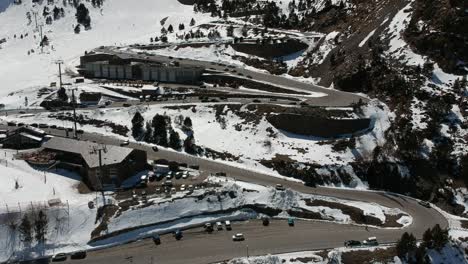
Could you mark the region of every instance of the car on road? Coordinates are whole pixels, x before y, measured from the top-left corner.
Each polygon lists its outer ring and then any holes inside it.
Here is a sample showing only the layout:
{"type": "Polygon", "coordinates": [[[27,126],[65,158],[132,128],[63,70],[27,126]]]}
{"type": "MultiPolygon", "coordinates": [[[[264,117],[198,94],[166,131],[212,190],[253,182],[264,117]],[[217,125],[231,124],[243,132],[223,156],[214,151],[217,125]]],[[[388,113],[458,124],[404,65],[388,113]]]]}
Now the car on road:
{"type": "Polygon", "coordinates": [[[154,244],[158,245],[161,244],[161,240],[159,235],[153,235],[152,239],[154,243],[154,244]]]}
{"type": "Polygon", "coordinates": [[[16,123],[12,122],[8,122],[7,125],[8,126],[16,126],[16,123]]]}
{"type": "Polygon", "coordinates": [[[23,123],[18,123],[17,127],[18,125],[18,127],[22,127],[26,125],[23,123]]]}
{"type": "Polygon", "coordinates": [[[290,217],[289,219],[288,217],[288,225],[290,226],[294,226],[295,224],[295,223],[294,219],[290,217]]]}
{"type": "Polygon", "coordinates": [[[59,262],[66,261],[67,259],[67,255],[64,253],[59,253],[57,254],[52,257],[52,261],[55,262],[59,262]]]}
{"type": "Polygon", "coordinates": [[[368,239],[364,240],[362,244],[366,246],[378,246],[379,244],[376,237],[369,237],[368,239]]]}
{"type": "Polygon", "coordinates": [[[130,140],[126,140],[122,142],[121,141],[120,146],[125,146],[129,145],[130,142],[128,141],[130,140]]]}
{"type": "Polygon", "coordinates": [[[262,223],[264,226],[268,226],[270,222],[270,219],[267,217],[263,217],[262,219],[262,223]]]}
{"type": "Polygon", "coordinates": [[[244,241],[245,239],[244,235],[242,233],[238,233],[232,236],[233,241],[244,241]]]}
{"type": "Polygon", "coordinates": [[[284,191],[285,189],[285,187],[281,184],[276,184],[275,189],[279,191],[284,191]]]}
{"type": "Polygon", "coordinates": [[[175,236],[176,240],[178,240],[182,239],[183,235],[182,231],[180,230],[176,230],[174,233],[174,238],[175,236]]]}
{"type": "Polygon", "coordinates": [[[79,252],[72,253],[70,257],[72,259],[85,259],[87,255],[86,251],[77,251],[79,252]]]}
{"type": "Polygon", "coordinates": [[[173,185],[172,181],[170,180],[166,180],[163,184],[163,186],[170,187],[174,186],[173,185]]]}
{"type": "Polygon", "coordinates": [[[431,204],[429,202],[421,200],[421,201],[418,202],[419,204],[427,208],[431,208],[431,204]]]}
{"type": "Polygon", "coordinates": [[[153,146],[152,149],[154,152],[160,151],[159,150],[157,146],[153,146]]]}
{"type": "Polygon", "coordinates": [[[39,124],[39,128],[48,128],[50,127],[46,124],[39,124]]]}
{"type": "Polygon", "coordinates": [[[226,230],[232,230],[231,222],[228,220],[226,220],[225,223],[226,230]]]}
{"type": "Polygon", "coordinates": [[[58,127],[56,125],[52,125],[48,128],[55,129],[58,127]]]}
{"type": "Polygon", "coordinates": [[[132,105],[128,103],[124,103],[123,106],[124,107],[129,107],[132,105]]]}
{"type": "Polygon", "coordinates": [[[344,242],[344,246],[347,247],[357,247],[362,245],[360,241],[352,240],[348,240],[344,242]]]}
{"type": "Polygon", "coordinates": [[[209,232],[213,232],[213,227],[211,223],[205,223],[204,227],[205,229],[205,231],[209,232]]]}
{"type": "Polygon", "coordinates": [[[186,185],[184,184],[183,183],[180,187],[180,191],[186,191],[187,189],[186,185]]]}
{"type": "Polygon", "coordinates": [[[254,78],[250,75],[245,76],[250,79],[254,78]]]}

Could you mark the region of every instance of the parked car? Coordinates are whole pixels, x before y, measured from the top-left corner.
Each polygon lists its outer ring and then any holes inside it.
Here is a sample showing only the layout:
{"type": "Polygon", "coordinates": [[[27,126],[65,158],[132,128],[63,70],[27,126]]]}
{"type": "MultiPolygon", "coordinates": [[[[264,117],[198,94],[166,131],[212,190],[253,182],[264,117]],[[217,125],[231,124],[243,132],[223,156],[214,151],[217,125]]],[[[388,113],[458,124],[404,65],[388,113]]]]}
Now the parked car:
{"type": "Polygon", "coordinates": [[[7,122],[7,126],[16,126],[16,123],[12,122],[7,122]]]}
{"type": "Polygon", "coordinates": [[[379,244],[376,237],[369,237],[368,239],[364,240],[362,244],[368,246],[378,246],[379,244]]]}
{"type": "Polygon", "coordinates": [[[268,226],[270,222],[270,219],[267,217],[263,217],[262,219],[262,223],[264,226],[268,226]]]}
{"type": "Polygon", "coordinates": [[[211,223],[205,223],[204,227],[205,229],[205,231],[210,232],[214,231],[213,230],[213,227],[211,223]]]}
{"type": "Polygon", "coordinates": [[[67,259],[67,255],[64,253],[59,253],[57,254],[52,257],[52,261],[55,262],[59,262],[66,261],[67,259]]]}
{"type": "Polygon", "coordinates": [[[419,204],[427,208],[431,208],[431,204],[429,202],[425,201],[421,201],[423,200],[419,201],[419,204]]]}
{"type": "Polygon", "coordinates": [[[157,245],[161,244],[161,240],[159,235],[155,234],[157,235],[153,235],[152,239],[155,244],[157,245]]]}
{"type": "Polygon", "coordinates": [[[128,103],[124,103],[123,106],[124,107],[129,107],[132,105],[128,103]]]}
{"type": "Polygon", "coordinates": [[[46,124],[39,124],[39,128],[48,128],[50,127],[46,124]]]}
{"type": "Polygon", "coordinates": [[[217,231],[218,230],[223,230],[223,226],[221,222],[216,222],[217,231]]]}
{"type": "Polygon", "coordinates": [[[294,219],[290,217],[289,219],[288,217],[288,225],[290,226],[294,226],[295,224],[295,223],[294,219]]]}
{"type": "Polygon", "coordinates": [[[280,191],[284,191],[285,189],[285,187],[281,184],[276,184],[275,189],[280,191]]]}
{"type": "Polygon", "coordinates": [[[232,236],[233,241],[244,241],[245,239],[244,235],[242,233],[238,233],[232,236]]]}
{"type": "Polygon", "coordinates": [[[89,201],[88,204],[89,209],[94,209],[95,206],[94,201],[89,201]]]}
{"type": "Polygon", "coordinates": [[[157,146],[153,146],[152,149],[154,152],[160,151],[159,150],[157,146]]]}
{"type": "Polygon", "coordinates": [[[163,186],[172,187],[173,185],[172,181],[170,180],[166,180],[163,184],[163,186]]]}
{"type": "Polygon", "coordinates": [[[361,246],[361,242],[360,241],[352,240],[348,240],[344,242],[344,246],[347,247],[356,247],[361,246]]]}
{"type": "Polygon", "coordinates": [[[129,145],[129,140],[126,140],[120,143],[121,146],[125,146],[129,145]]]}
{"type": "Polygon", "coordinates": [[[183,235],[182,231],[178,230],[177,229],[174,233],[174,238],[175,236],[176,240],[178,240],[182,239],[183,235]]]}
{"type": "Polygon", "coordinates": [[[72,259],[85,259],[87,255],[86,251],[77,251],[79,252],[72,253],[70,257],[72,259]]]}
{"type": "Polygon", "coordinates": [[[185,184],[182,184],[180,187],[180,191],[186,191],[186,189],[187,189],[185,184]]]}
{"type": "Polygon", "coordinates": [[[228,220],[226,220],[225,223],[226,230],[232,230],[231,222],[228,220]]]}

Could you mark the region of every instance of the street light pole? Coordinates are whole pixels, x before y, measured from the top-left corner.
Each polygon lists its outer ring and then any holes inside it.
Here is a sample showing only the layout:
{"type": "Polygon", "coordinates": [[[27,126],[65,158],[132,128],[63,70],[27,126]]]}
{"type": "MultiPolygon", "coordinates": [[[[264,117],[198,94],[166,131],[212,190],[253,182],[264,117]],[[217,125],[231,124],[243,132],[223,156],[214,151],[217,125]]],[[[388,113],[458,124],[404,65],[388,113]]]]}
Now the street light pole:
{"type": "Polygon", "coordinates": [[[77,89],[76,88],[72,89],[72,104],[73,108],[74,124],[74,138],[76,139],[78,138],[77,133],[77,125],[76,108],[76,102],[74,93],[74,89],[75,90],[77,89]]]}
{"type": "Polygon", "coordinates": [[[59,88],[61,88],[63,84],[62,81],[61,64],[62,66],[63,62],[62,60],[56,60],[58,61],[54,61],[56,62],[54,63],[58,65],[59,73],[59,88]]]}

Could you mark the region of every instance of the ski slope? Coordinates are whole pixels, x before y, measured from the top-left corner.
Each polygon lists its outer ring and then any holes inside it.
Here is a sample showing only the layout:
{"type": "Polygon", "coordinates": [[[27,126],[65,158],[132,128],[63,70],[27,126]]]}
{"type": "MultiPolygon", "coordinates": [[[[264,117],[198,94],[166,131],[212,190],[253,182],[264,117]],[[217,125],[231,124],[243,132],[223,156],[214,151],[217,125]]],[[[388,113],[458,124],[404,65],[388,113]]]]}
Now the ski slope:
{"type": "MultiPolygon", "coordinates": [[[[102,8],[93,8],[90,3],[83,1],[90,11],[92,29],[88,31],[82,29],[80,34],[75,34],[73,29],[77,23],[75,16],[75,8],[68,4],[65,8],[65,17],[55,21],[50,25],[46,25],[42,12],[46,1],[41,5],[37,6],[26,0],[20,5],[10,5],[5,11],[0,13],[0,39],[5,38],[7,43],[0,44],[0,59],[2,63],[0,67],[0,79],[2,83],[0,90],[0,99],[10,93],[24,89],[46,86],[51,82],[58,82],[58,68],[54,61],[64,60],[65,68],[61,71],[73,70],[78,63],[79,57],[86,51],[102,45],[118,45],[138,43],[149,43],[150,37],[159,36],[162,25],[159,21],[168,16],[165,26],[172,24],[176,29],[179,23],[185,23],[186,30],[190,30],[189,24],[192,17],[198,24],[213,19],[204,14],[194,14],[193,7],[180,4],[177,0],[140,0],[134,3],[126,0],[113,0],[104,2],[102,8]],[[38,11],[37,21],[39,25],[43,25],[43,33],[50,39],[50,46],[41,52],[39,47],[40,33],[35,27],[34,15],[29,25],[26,12],[38,11]],[[31,48],[35,53],[27,55],[31,48]],[[28,34],[22,40],[19,36],[28,34]]],[[[57,6],[62,7],[62,1],[55,1],[57,6]]]]}

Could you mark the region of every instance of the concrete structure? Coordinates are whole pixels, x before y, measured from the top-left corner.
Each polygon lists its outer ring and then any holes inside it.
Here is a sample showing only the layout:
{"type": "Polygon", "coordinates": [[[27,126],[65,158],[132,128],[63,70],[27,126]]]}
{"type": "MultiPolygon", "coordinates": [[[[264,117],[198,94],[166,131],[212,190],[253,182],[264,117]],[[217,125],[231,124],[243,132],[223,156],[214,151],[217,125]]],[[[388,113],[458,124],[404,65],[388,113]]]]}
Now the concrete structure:
{"type": "Polygon", "coordinates": [[[91,78],[97,78],[121,80],[133,80],[154,81],[172,83],[195,83],[199,80],[204,69],[200,67],[186,66],[180,65],[179,62],[175,62],[167,64],[158,62],[153,60],[145,60],[130,58],[122,58],[116,55],[104,54],[88,54],[80,58],[81,60],[80,73],[86,77],[91,78]]]}
{"type": "Polygon", "coordinates": [[[143,170],[147,167],[147,155],[145,151],[115,146],[106,146],[104,149],[102,145],[86,141],[80,141],[66,138],[54,137],[43,144],[44,151],[51,151],[56,153],[58,162],[57,166],[78,171],[82,177],[84,182],[91,188],[95,190],[107,189],[107,187],[115,187],[120,186],[123,181],[143,170]],[[101,174],[99,154],[99,150],[101,150],[102,175],[101,174]]]}

